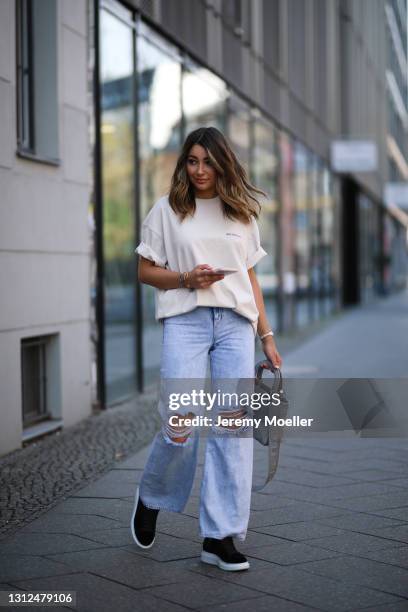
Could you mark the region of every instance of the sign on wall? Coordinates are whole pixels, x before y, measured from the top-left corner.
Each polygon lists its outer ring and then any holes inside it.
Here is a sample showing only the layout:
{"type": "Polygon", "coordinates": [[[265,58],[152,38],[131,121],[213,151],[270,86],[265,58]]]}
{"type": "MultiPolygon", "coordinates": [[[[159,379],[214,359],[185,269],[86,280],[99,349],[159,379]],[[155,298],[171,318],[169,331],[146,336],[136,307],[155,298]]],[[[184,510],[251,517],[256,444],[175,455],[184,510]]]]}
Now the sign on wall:
{"type": "Polygon", "coordinates": [[[364,140],[336,140],[331,143],[331,165],[333,170],[340,173],[349,172],[354,172],[359,173],[376,171],[378,166],[378,154],[377,145],[374,141],[364,140]]]}

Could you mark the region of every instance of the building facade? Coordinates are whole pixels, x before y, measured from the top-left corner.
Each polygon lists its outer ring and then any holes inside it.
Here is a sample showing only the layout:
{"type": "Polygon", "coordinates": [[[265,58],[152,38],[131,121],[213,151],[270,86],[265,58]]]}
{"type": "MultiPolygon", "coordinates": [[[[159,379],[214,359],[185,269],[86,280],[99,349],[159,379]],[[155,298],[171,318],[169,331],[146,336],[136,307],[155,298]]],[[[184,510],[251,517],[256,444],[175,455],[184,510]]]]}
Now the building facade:
{"type": "Polygon", "coordinates": [[[0,251],[0,419],[0,455],[21,447],[24,441],[62,426],[68,426],[91,414],[91,387],[90,303],[89,296],[91,255],[88,214],[92,174],[89,147],[89,104],[87,88],[87,14],[85,2],[65,0],[16,1],[2,0],[0,4],[0,251]]]}
{"type": "MultiPolygon", "coordinates": [[[[95,5],[94,21],[97,92],[95,128],[101,139],[96,144],[96,166],[100,189],[96,201],[100,271],[96,286],[99,339],[99,399],[108,406],[142,389],[157,377],[160,354],[161,328],[154,319],[154,288],[137,284],[135,251],[141,223],[154,202],[167,191],[180,146],[190,130],[202,125],[213,125],[224,131],[254,182],[267,192],[260,220],[262,243],[268,255],[256,266],[270,322],[278,332],[293,332],[348,305],[361,303],[404,286],[406,279],[406,219],[383,205],[383,184],[389,179],[390,93],[387,83],[388,13],[396,8],[383,0],[176,0],[130,1],[102,0],[95,5]],[[373,172],[336,174],[330,167],[330,143],[338,139],[370,139],[378,149],[378,166],[373,172]]],[[[398,2],[399,26],[406,39],[406,2],[398,2]]],[[[406,124],[397,128],[403,144],[399,154],[406,162],[406,124]]]]}

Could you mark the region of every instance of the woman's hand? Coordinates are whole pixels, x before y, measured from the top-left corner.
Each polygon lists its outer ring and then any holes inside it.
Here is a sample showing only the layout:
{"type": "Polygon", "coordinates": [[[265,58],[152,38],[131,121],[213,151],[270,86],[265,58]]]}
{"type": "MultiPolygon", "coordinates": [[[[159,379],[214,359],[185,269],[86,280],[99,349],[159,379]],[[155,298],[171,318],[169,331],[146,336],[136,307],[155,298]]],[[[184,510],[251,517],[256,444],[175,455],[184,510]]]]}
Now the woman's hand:
{"type": "Polygon", "coordinates": [[[213,269],[210,265],[206,264],[198,264],[193,270],[189,272],[186,284],[187,288],[202,289],[208,288],[211,284],[224,278],[224,274],[215,274],[213,273],[209,274],[208,271],[212,271],[213,269]]]}
{"type": "Polygon", "coordinates": [[[281,368],[282,363],[282,359],[276,347],[275,342],[273,336],[267,336],[262,343],[265,356],[273,363],[274,367],[281,368]]]}

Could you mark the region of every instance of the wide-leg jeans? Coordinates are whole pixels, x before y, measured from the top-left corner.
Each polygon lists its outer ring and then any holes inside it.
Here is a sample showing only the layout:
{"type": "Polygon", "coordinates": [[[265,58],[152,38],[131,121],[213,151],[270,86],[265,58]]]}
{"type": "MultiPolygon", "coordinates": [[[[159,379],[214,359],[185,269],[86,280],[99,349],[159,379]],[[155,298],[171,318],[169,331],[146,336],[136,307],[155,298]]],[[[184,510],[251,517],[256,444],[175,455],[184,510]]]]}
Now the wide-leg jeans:
{"type": "MultiPolygon", "coordinates": [[[[160,372],[161,380],[184,379],[182,384],[190,379],[205,380],[209,358],[210,364],[211,382],[220,379],[253,379],[255,342],[253,325],[248,319],[228,308],[200,306],[189,312],[163,319],[163,339],[160,372]]],[[[249,520],[253,462],[253,436],[241,434],[245,428],[237,428],[226,435],[218,435],[220,430],[207,436],[200,494],[199,519],[200,536],[221,539],[230,535],[245,540],[249,520]]],[[[199,434],[198,427],[193,427],[185,442],[176,441],[169,435],[164,422],[168,420],[168,406],[161,406],[159,401],[159,410],[163,419],[163,428],[155,435],[142,476],[139,490],[140,498],[147,507],[182,512],[188,500],[193,484],[196,469],[199,434]]],[[[210,417],[217,418],[215,412],[210,417]]],[[[227,411],[222,407],[223,415],[227,411]]],[[[194,413],[194,409],[187,410],[194,413]]]]}

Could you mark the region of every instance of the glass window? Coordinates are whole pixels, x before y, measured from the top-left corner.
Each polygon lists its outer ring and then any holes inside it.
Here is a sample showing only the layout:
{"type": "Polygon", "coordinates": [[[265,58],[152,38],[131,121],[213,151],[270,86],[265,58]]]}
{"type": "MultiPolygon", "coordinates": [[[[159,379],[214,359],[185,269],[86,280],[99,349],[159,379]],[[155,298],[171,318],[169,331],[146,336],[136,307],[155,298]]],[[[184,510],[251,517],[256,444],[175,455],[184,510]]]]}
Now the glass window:
{"type": "Polygon", "coordinates": [[[294,192],[294,169],[295,147],[289,135],[281,130],[279,137],[279,152],[280,158],[279,187],[281,216],[280,231],[281,240],[280,253],[280,267],[279,271],[280,281],[280,297],[279,301],[280,325],[280,330],[285,332],[291,330],[295,324],[295,300],[297,279],[296,274],[296,237],[295,226],[296,204],[294,192]]]}
{"type": "Polygon", "coordinates": [[[327,314],[325,298],[325,293],[327,284],[328,268],[329,260],[326,253],[323,235],[323,227],[325,215],[324,192],[324,165],[319,157],[315,157],[315,182],[316,188],[314,198],[315,222],[315,230],[316,234],[315,241],[315,253],[317,281],[316,286],[317,315],[320,319],[327,314]]]}
{"type": "MultiPolygon", "coordinates": [[[[180,59],[175,49],[166,44],[144,24],[142,31],[143,35],[138,37],[137,58],[138,82],[138,105],[139,113],[138,124],[139,146],[140,219],[141,223],[157,199],[169,192],[171,176],[174,170],[181,146],[181,68],[180,59]]],[[[157,370],[160,360],[161,326],[155,319],[155,288],[142,283],[143,327],[143,357],[144,381],[147,385],[157,378],[157,370]]]]}
{"type": "Polygon", "coordinates": [[[331,314],[336,309],[335,266],[335,253],[334,246],[336,241],[335,234],[335,214],[334,205],[335,203],[331,189],[331,175],[329,169],[325,166],[322,167],[322,189],[321,212],[322,216],[321,223],[321,247],[322,269],[322,284],[321,289],[322,293],[323,313],[326,315],[331,314]]]}
{"type": "Polygon", "coordinates": [[[184,66],[182,78],[182,96],[183,118],[186,137],[189,132],[200,127],[208,127],[212,126],[217,128],[224,133],[226,132],[226,101],[228,93],[225,83],[218,77],[209,71],[190,60],[187,60],[184,66]]]}
{"type": "Polygon", "coordinates": [[[360,287],[360,296],[363,303],[369,302],[374,295],[375,284],[378,274],[377,270],[381,245],[380,240],[377,208],[373,201],[365,194],[360,192],[358,197],[359,209],[359,228],[360,226],[359,239],[360,287]]]}
{"type": "Polygon", "coordinates": [[[247,104],[236,96],[232,94],[228,97],[227,135],[229,140],[236,155],[249,176],[250,168],[250,149],[251,145],[250,128],[250,110],[247,104]]]}
{"type": "Polygon", "coordinates": [[[309,221],[310,259],[310,314],[311,320],[315,320],[319,319],[321,315],[320,304],[321,273],[321,255],[320,251],[321,235],[321,215],[320,202],[322,189],[321,185],[320,162],[318,158],[314,153],[308,152],[309,161],[308,168],[308,173],[310,186],[309,193],[309,221]]]}
{"type": "Polygon", "coordinates": [[[17,4],[17,30],[18,34],[17,57],[17,118],[18,152],[22,154],[40,158],[53,163],[58,163],[58,111],[57,88],[57,21],[56,17],[57,3],[53,0],[19,0],[17,4]]]}
{"type": "Polygon", "coordinates": [[[311,279],[311,246],[310,237],[311,231],[310,226],[311,220],[310,216],[309,201],[310,180],[309,171],[309,155],[305,146],[296,140],[294,147],[294,180],[295,213],[294,217],[295,247],[294,261],[296,281],[296,325],[302,327],[308,324],[311,318],[310,307],[311,279]]]}
{"type": "Polygon", "coordinates": [[[101,37],[101,133],[102,157],[103,231],[105,278],[105,351],[106,395],[108,404],[130,396],[136,391],[136,336],[135,313],[135,258],[134,254],[135,232],[134,204],[135,200],[134,179],[134,157],[135,153],[134,132],[135,121],[133,92],[134,46],[132,29],[110,13],[103,10],[100,17],[101,37]]]}
{"type": "Polygon", "coordinates": [[[278,287],[279,283],[278,262],[279,240],[279,205],[278,190],[279,170],[277,145],[278,147],[278,133],[272,124],[255,114],[253,128],[254,132],[252,154],[252,166],[251,179],[253,184],[268,193],[268,197],[258,196],[262,207],[259,224],[262,245],[268,255],[261,259],[257,266],[257,276],[263,293],[266,310],[269,322],[274,330],[279,328],[278,315],[278,287]]]}

